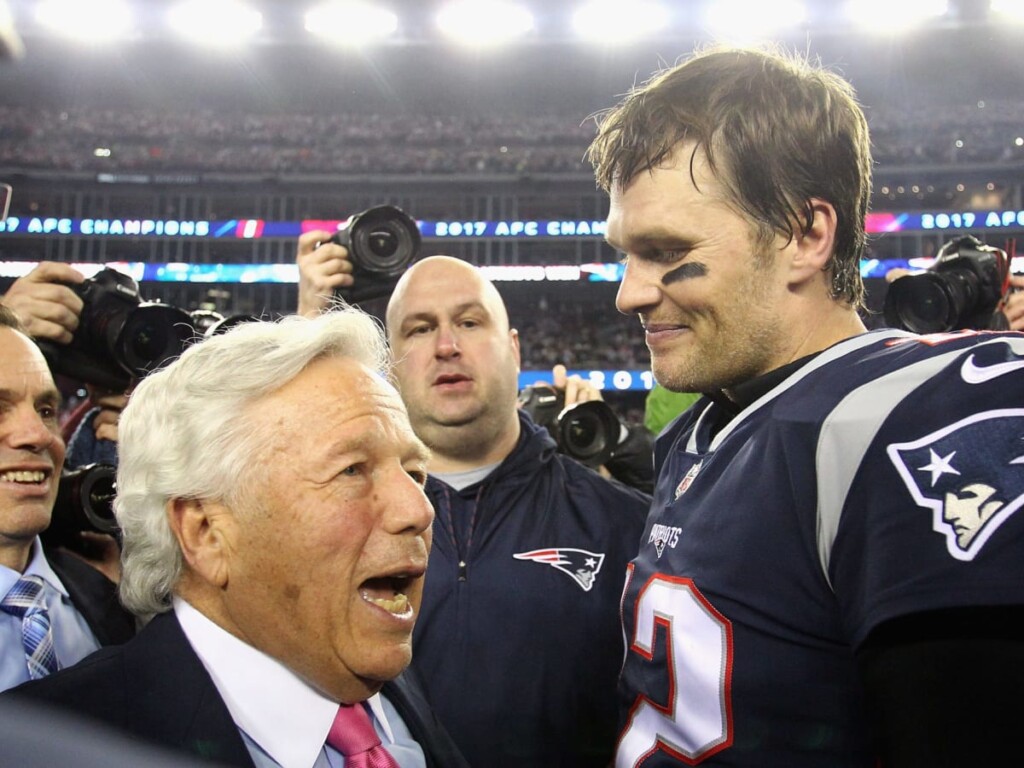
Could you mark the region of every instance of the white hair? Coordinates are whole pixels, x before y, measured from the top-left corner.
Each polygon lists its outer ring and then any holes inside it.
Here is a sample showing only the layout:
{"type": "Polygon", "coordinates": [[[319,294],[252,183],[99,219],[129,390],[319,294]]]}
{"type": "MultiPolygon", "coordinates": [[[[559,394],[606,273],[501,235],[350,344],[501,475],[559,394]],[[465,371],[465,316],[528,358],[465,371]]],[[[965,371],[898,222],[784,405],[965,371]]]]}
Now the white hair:
{"type": "Polygon", "coordinates": [[[349,357],[380,373],[388,372],[386,343],[379,322],[356,308],[342,307],[311,319],[292,315],[281,320],[246,323],[193,345],[169,366],[146,377],[133,392],[119,422],[119,454],[115,513],[122,532],[121,600],[129,610],[144,616],[168,610],[171,593],[182,573],[182,555],[167,518],[168,504],[175,499],[212,499],[235,505],[245,495],[249,473],[263,440],[245,412],[251,404],[284,386],[318,358],[349,357]]]}

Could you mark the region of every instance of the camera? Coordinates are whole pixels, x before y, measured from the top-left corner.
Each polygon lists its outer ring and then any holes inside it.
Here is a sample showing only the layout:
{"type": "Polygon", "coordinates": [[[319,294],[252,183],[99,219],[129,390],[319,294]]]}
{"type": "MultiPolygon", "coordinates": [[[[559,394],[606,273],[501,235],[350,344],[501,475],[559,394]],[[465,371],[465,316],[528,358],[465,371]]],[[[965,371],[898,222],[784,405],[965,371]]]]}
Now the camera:
{"type": "Polygon", "coordinates": [[[519,407],[528,413],[535,423],[546,428],[555,440],[559,451],[590,467],[597,467],[607,463],[627,432],[608,404],[600,400],[588,401],[564,407],[564,392],[550,386],[539,384],[525,387],[519,394],[519,407]]]}
{"type": "Polygon", "coordinates": [[[69,286],[82,298],[83,304],[78,327],[71,342],[66,345],[45,341],[38,342],[53,372],[116,391],[125,391],[133,379],[142,377],[178,356],[195,337],[195,329],[187,312],[164,304],[140,301],[138,283],[129,276],[106,267],[79,285],[69,286]]]}
{"type": "Polygon", "coordinates": [[[342,298],[351,303],[389,295],[400,277],[417,256],[421,245],[421,236],[417,223],[399,208],[389,205],[379,205],[352,216],[347,226],[332,236],[328,241],[347,247],[353,267],[354,285],[336,291],[342,298]]]}
{"type": "Polygon", "coordinates": [[[1011,259],[1006,251],[984,244],[969,234],[943,245],[929,271],[897,278],[888,288],[884,304],[884,316],[889,326],[924,334],[963,329],[995,330],[1008,328],[1005,316],[996,310],[1007,292],[1011,259]]]}
{"type": "Polygon", "coordinates": [[[110,464],[94,463],[72,470],[65,470],[60,477],[50,525],[42,535],[46,542],[55,546],[61,545],[75,547],[77,537],[80,532],[94,532],[118,536],[120,531],[113,510],[113,503],[116,492],[116,468],[110,464]]]}
{"type": "Polygon", "coordinates": [[[197,336],[204,339],[224,333],[238,325],[249,322],[255,322],[260,319],[250,314],[236,314],[226,316],[214,310],[198,309],[189,313],[190,319],[197,336]]]}

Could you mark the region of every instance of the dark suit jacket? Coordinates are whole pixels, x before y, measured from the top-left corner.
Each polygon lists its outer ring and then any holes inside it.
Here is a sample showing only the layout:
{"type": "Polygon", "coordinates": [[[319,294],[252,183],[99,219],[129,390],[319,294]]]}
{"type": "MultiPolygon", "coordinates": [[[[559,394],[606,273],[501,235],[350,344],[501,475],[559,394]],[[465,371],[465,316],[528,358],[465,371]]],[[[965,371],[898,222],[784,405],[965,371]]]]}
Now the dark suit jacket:
{"type": "MultiPolygon", "coordinates": [[[[2,695],[40,701],[89,715],[148,742],[213,760],[225,765],[252,768],[253,763],[231,715],[197,655],[193,651],[173,612],[158,615],[129,644],[102,649],[77,665],[40,680],[26,683],[2,695]]],[[[434,715],[417,683],[404,675],[384,686],[382,693],[391,701],[425,752],[428,768],[467,768],[467,764],[434,715]]]]}
{"type": "Polygon", "coordinates": [[[72,603],[84,619],[102,646],[119,644],[129,641],[136,633],[135,617],[119,604],[115,584],[94,568],[68,552],[44,546],[44,554],[48,562],[67,590],[72,603]]]}

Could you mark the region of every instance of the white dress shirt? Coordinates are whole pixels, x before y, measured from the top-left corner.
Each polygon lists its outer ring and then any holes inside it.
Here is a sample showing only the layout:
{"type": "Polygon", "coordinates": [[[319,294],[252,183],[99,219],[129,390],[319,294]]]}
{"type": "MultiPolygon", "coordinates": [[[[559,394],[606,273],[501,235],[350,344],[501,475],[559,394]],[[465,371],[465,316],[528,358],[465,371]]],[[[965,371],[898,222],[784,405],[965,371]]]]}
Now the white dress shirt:
{"type": "MultiPolygon", "coordinates": [[[[326,764],[343,764],[340,755],[323,747],[340,704],[321,694],[279,662],[221,628],[182,599],[174,597],[173,608],[184,633],[212,679],[252,753],[251,742],[281,768],[308,768],[324,764],[325,750],[333,754],[326,764]]],[[[422,750],[412,741],[404,724],[392,709],[396,722],[389,721],[381,695],[377,694],[367,700],[374,724],[384,743],[401,764],[425,766],[422,750]],[[410,762],[409,744],[413,745],[410,762]]],[[[264,762],[254,755],[257,764],[264,762]]]]}

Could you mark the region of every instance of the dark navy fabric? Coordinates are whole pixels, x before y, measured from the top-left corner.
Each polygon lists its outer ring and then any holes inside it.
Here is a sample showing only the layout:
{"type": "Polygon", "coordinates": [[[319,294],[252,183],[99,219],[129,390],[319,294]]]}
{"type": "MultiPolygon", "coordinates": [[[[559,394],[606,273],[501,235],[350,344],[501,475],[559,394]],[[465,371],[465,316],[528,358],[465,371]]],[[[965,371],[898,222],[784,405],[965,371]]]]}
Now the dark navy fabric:
{"type": "Polygon", "coordinates": [[[624,595],[624,623],[629,648],[620,686],[621,727],[617,766],[864,766],[875,765],[854,655],[874,627],[897,616],[963,606],[1024,604],[1024,514],[1016,514],[1024,498],[1024,335],[961,333],[930,337],[880,331],[842,342],[798,369],[715,432],[721,405],[704,397],[662,434],[656,446],[657,482],[653,506],[624,595]],[[984,523],[972,522],[964,507],[985,510],[984,523]]]}
{"type": "Polygon", "coordinates": [[[606,766],[612,754],[616,728],[615,685],[624,654],[619,609],[626,565],[635,554],[650,500],[646,495],[608,479],[560,454],[546,431],[521,415],[522,435],[516,448],[487,479],[458,492],[432,476],[426,488],[437,513],[422,610],[414,633],[414,662],[437,714],[475,768],[570,766],[606,766]]]}

